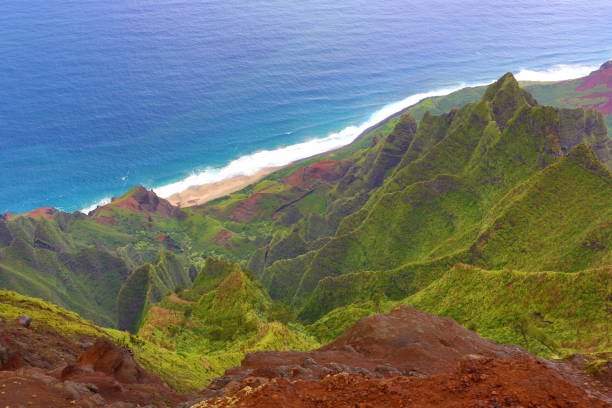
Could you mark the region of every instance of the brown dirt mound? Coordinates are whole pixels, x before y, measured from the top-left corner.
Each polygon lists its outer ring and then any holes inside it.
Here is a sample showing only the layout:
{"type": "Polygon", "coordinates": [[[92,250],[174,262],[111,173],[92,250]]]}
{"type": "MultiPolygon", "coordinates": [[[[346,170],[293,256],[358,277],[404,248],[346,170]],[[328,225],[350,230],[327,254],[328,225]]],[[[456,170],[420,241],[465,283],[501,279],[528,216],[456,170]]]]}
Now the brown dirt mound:
{"type": "Polygon", "coordinates": [[[229,397],[213,399],[196,405],[197,408],[216,408],[233,407],[256,408],[262,407],[271,408],[356,408],[389,408],[416,407],[421,408],[500,407],[603,408],[611,405],[589,395],[583,390],[565,381],[553,370],[541,362],[527,358],[513,359],[467,358],[457,363],[452,373],[423,378],[394,375],[383,379],[344,373],[329,376],[318,382],[292,381],[282,378],[273,380],[256,388],[246,388],[229,397]]]}
{"type": "Polygon", "coordinates": [[[424,376],[449,372],[460,358],[469,354],[476,354],[488,357],[509,358],[529,355],[522,349],[515,346],[502,346],[481,338],[474,333],[465,329],[450,319],[428,314],[407,305],[396,309],[388,314],[381,314],[363,318],[332,343],[312,352],[278,351],[261,351],[248,354],[239,367],[227,370],[226,375],[211,384],[207,395],[223,394],[225,385],[251,377],[274,378],[278,377],[307,380],[319,380],[330,374],[346,372],[380,377],[392,374],[400,374],[414,376],[424,376]]]}
{"type": "Polygon", "coordinates": [[[131,354],[128,350],[117,347],[110,339],[104,338],[99,338],[91,348],[81,355],[75,363],[67,366],[62,372],[61,376],[63,380],[75,378],[80,375],[95,372],[102,373],[113,378],[122,383],[129,384],[150,384],[161,385],[164,383],[157,377],[148,373],[138,364],[134,360],[131,354]]]}
{"type": "MultiPolygon", "coordinates": [[[[519,373],[526,373],[537,368],[542,378],[555,378],[561,388],[570,390],[577,395],[586,395],[584,389],[592,386],[587,378],[566,365],[547,361],[534,357],[520,347],[499,345],[484,339],[462,327],[450,319],[428,314],[408,306],[395,309],[390,313],[363,318],[335,341],[317,350],[310,352],[284,352],[264,351],[248,354],[240,366],[227,370],[224,376],[214,380],[202,394],[202,398],[228,397],[235,396],[243,389],[250,389],[264,385],[264,395],[279,384],[284,384],[279,393],[278,400],[287,405],[251,405],[251,396],[244,396],[246,406],[289,406],[294,407],[327,406],[350,406],[351,389],[341,396],[326,395],[334,402],[330,405],[310,405],[310,392],[315,394],[324,391],[331,378],[350,378],[349,385],[357,387],[354,392],[387,383],[382,379],[400,377],[412,387],[437,386],[435,378],[441,376],[447,381],[460,379],[463,374],[456,369],[465,369],[465,361],[478,361],[482,370],[490,370],[499,377],[497,386],[511,391],[518,386],[519,373]],[[303,391],[305,396],[297,399],[295,405],[288,404],[286,398],[303,391]],[[517,369],[516,377],[503,378],[504,369],[517,369]]],[[[406,390],[389,400],[396,404],[407,402],[406,395],[412,395],[416,390],[406,390]]],[[[525,385],[522,391],[525,395],[538,388],[525,385]]],[[[364,398],[364,402],[371,403],[377,400],[364,398]]],[[[539,401],[539,396],[534,394],[533,401],[539,401]]],[[[475,396],[466,393],[468,399],[475,396]]],[[[359,398],[351,403],[360,403],[359,398]]],[[[443,394],[447,387],[440,390],[443,394]]]]}
{"type": "Polygon", "coordinates": [[[75,338],[65,337],[53,331],[40,327],[29,329],[5,322],[0,322],[0,407],[100,407],[133,408],[139,406],[172,407],[188,398],[175,393],[165,386],[159,378],[145,371],[133,359],[129,351],[118,347],[110,340],[106,338],[99,339],[92,345],[89,337],[75,338]],[[84,347],[89,349],[83,353],[84,347]]]}
{"type": "Polygon", "coordinates": [[[0,402],[2,407],[23,407],[46,408],[75,407],[91,408],[97,407],[135,408],[139,406],[162,407],[173,407],[187,399],[174,393],[162,386],[156,386],[149,384],[124,384],[101,372],[93,372],[79,375],[67,380],[63,380],[51,372],[37,368],[24,368],[16,370],[0,372],[0,402]]]}
{"type": "Polygon", "coordinates": [[[83,351],[82,344],[89,342],[94,339],[87,336],[81,336],[77,338],[68,338],[60,335],[56,332],[39,325],[34,329],[28,329],[9,322],[0,322],[0,370],[10,370],[25,367],[35,367],[45,369],[52,369],[66,364],[75,360],[83,351]]]}

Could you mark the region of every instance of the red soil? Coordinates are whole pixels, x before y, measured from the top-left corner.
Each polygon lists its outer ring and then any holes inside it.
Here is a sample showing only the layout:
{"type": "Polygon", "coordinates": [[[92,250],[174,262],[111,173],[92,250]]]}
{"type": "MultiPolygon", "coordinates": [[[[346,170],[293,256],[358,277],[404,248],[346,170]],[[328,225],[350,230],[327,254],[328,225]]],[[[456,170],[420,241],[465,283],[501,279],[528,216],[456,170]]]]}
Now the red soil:
{"type": "Polygon", "coordinates": [[[608,88],[612,88],[612,64],[609,62],[601,66],[599,70],[593,72],[586,77],[583,81],[581,85],[576,88],[577,91],[585,91],[596,87],[600,85],[604,85],[608,88]]]}
{"type": "MultiPolygon", "coordinates": [[[[604,114],[612,114],[612,91],[607,92],[598,92],[580,97],[580,99],[586,100],[588,99],[607,98],[607,101],[601,103],[589,105],[584,105],[583,108],[592,108],[604,114]]],[[[612,74],[612,67],[611,72],[612,74]]]]}
{"type": "MultiPolygon", "coordinates": [[[[603,407],[610,402],[591,398],[585,389],[595,389],[595,381],[563,364],[550,362],[536,358],[517,346],[502,346],[483,339],[448,319],[428,314],[406,306],[385,314],[363,318],[333,343],[312,352],[257,352],[248,355],[240,366],[226,371],[226,375],[215,380],[201,395],[205,398],[213,398],[206,407],[425,407],[603,407]],[[224,397],[239,398],[233,406],[224,397]]],[[[605,399],[600,392],[605,392],[606,388],[600,387],[594,393],[605,399]]]]}
{"type": "Polygon", "coordinates": [[[262,215],[263,211],[259,206],[264,196],[262,193],[256,193],[242,201],[235,207],[231,213],[228,218],[232,221],[239,222],[249,222],[256,217],[262,215]]]}
{"type": "Polygon", "coordinates": [[[44,327],[34,320],[30,329],[26,329],[13,322],[0,322],[0,370],[10,370],[25,367],[36,367],[44,369],[53,369],[73,361],[83,352],[81,344],[89,342],[93,339],[86,336],[70,339],[44,327]],[[13,362],[7,365],[5,359],[13,362]]]}
{"type": "Polygon", "coordinates": [[[479,358],[460,361],[451,373],[424,378],[394,375],[386,378],[375,378],[344,373],[329,376],[318,382],[298,381],[277,378],[249,392],[245,390],[236,394],[238,401],[218,398],[200,406],[218,407],[317,408],[321,407],[338,408],[386,408],[417,407],[421,408],[500,407],[601,408],[611,406],[605,402],[588,395],[585,391],[560,378],[555,371],[532,359],[518,359],[512,360],[479,358]]]}
{"type": "Polygon", "coordinates": [[[129,196],[124,198],[114,199],[112,202],[93,211],[93,216],[99,216],[103,213],[105,209],[113,208],[120,208],[139,213],[157,214],[163,217],[169,217],[173,216],[180,217],[186,216],[179,208],[174,206],[164,199],[159,197],[152,191],[150,191],[139,185],[134,192],[129,196]]]}
{"type": "Polygon", "coordinates": [[[48,219],[52,219],[54,214],[58,212],[58,210],[52,207],[43,207],[29,212],[29,213],[26,214],[31,217],[43,217],[48,219]]]}
{"type": "MultiPolygon", "coordinates": [[[[20,215],[31,217],[42,217],[46,218],[50,220],[52,219],[54,214],[58,212],[58,210],[52,207],[46,206],[47,207],[42,207],[20,215]]],[[[3,214],[3,218],[9,219],[18,216],[18,214],[14,214],[9,212],[3,214]]]]}
{"type": "Polygon", "coordinates": [[[231,241],[233,235],[230,231],[223,229],[215,236],[214,241],[217,245],[226,247],[231,241]]]}
{"type": "Polygon", "coordinates": [[[336,160],[325,160],[300,168],[282,181],[286,184],[306,188],[310,187],[314,182],[322,180],[332,182],[337,180],[342,177],[346,170],[345,166],[342,166],[344,162],[336,160]]]}
{"type": "Polygon", "coordinates": [[[124,408],[148,405],[159,407],[175,406],[186,399],[167,388],[159,378],[145,371],[133,359],[128,350],[119,348],[105,337],[100,339],[83,354],[83,349],[90,338],[67,338],[34,322],[32,328],[28,329],[5,322],[0,322],[0,407],[22,407],[56,408],[63,407],[109,407],[124,408]]]}

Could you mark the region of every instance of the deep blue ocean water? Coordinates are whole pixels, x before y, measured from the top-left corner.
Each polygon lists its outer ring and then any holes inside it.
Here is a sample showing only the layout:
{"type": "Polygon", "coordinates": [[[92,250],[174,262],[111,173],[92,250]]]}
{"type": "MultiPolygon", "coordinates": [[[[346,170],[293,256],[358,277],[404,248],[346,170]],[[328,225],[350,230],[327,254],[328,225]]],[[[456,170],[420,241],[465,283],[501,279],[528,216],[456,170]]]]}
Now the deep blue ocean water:
{"type": "MultiPolygon", "coordinates": [[[[22,212],[48,204],[70,211],[81,209],[111,195],[119,195],[132,185],[163,186],[209,168],[222,167],[241,156],[324,137],[352,125],[364,124],[373,113],[393,102],[431,90],[493,80],[505,72],[527,70],[546,71],[559,64],[593,66],[612,58],[612,0],[490,0],[369,1],[277,0],[1,0],[0,5],[0,211],[22,212]]],[[[246,158],[233,166],[244,173],[282,155],[284,151],[246,158]]],[[[297,149],[306,157],[312,144],[303,144],[297,149]]],[[[210,178],[220,173],[208,169],[210,178]]]]}

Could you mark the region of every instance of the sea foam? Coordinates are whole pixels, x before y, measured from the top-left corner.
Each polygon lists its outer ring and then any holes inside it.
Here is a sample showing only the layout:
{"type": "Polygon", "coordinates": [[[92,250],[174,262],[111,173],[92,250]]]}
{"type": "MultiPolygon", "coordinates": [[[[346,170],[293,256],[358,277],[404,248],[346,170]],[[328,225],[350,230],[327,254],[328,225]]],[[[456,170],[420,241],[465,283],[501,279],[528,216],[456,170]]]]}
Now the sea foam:
{"type": "MultiPolygon", "coordinates": [[[[240,157],[232,161],[224,167],[216,168],[208,167],[201,171],[193,173],[180,181],[162,186],[152,188],[160,197],[167,197],[185,190],[193,186],[212,183],[239,176],[250,176],[265,168],[283,166],[296,161],[348,145],[367,129],[383,121],[389,117],[429,97],[444,96],[468,86],[482,86],[492,83],[488,82],[467,84],[463,83],[454,87],[450,87],[412,95],[400,101],[389,104],[372,114],[368,120],[357,126],[348,126],[340,131],[321,138],[315,138],[299,143],[270,150],[264,150],[240,157]]],[[[599,67],[586,65],[557,65],[542,71],[522,69],[514,75],[519,81],[558,81],[579,78],[587,75],[599,67]]],[[[80,211],[87,212],[107,203],[111,200],[107,198],[95,204],[80,211]]]]}
{"type": "Polygon", "coordinates": [[[566,65],[562,64],[560,65],[556,65],[544,71],[539,71],[524,69],[515,74],[516,79],[520,81],[560,81],[578,78],[586,76],[598,68],[598,66],[582,65],[566,65]]]}
{"type": "Polygon", "coordinates": [[[322,138],[315,138],[299,143],[270,150],[264,150],[240,157],[222,168],[207,168],[200,172],[192,174],[180,181],[153,189],[160,197],[168,197],[192,186],[218,182],[222,180],[242,175],[250,176],[265,168],[283,166],[293,162],[347,145],[357,138],[361,133],[392,115],[429,97],[446,95],[466,86],[465,85],[412,95],[402,100],[388,105],[371,115],[369,119],[360,125],[356,126],[349,126],[336,133],[332,133],[322,138]]]}
{"type": "Polygon", "coordinates": [[[111,197],[106,197],[89,206],[80,210],[80,212],[87,214],[91,211],[95,210],[98,206],[103,206],[111,202],[111,197]]]}

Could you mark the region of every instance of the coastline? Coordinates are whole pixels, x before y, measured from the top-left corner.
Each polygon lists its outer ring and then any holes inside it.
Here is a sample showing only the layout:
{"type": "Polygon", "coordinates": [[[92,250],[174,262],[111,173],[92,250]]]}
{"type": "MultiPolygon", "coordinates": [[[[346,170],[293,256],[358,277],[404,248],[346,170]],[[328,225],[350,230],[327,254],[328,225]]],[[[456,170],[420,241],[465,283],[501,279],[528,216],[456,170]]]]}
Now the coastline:
{"type": "MultiPolygon", "coordinates": [[[[257,152],[251,155],[243,156],[227,165],[215,174],[219,179],[214,181],[199,183],[195,182],[185,188],[185,183],[192,179],[197,179],[206,175],[207,171],[197,175],[193,175],[182,181],[168,186],[154,189],[159,195],[178,207],[188,207],[204,204],[215,199],[231,194],[257,182],[272,173],[290,165],[306,161],[332,153],[359,141],[374,128],[382,125],[405,112],[416,105],[428,99],[447,95],[465,88],[485,86],[489,83],[462,84],[456,87],[440,89],[424,93],[412,95],[402,100],[385,106],[372,114],[366,122],[359,126],[350,126],[337,133],[332,134],[326,137],[305,142],[271,151],[257,152]],[[263,167],[257,167],[253,170],[231,174],[237,171],[231,167],[240,161],[252,159],[257,160],[257,155],[276,154],[282,158],[281,151],[332,140],[331,147],[292,160],[263,167]],[[164,189],[183,184],[183,188],[172,193],[164,193],[164,189]],[[228,177],[222,177],[223,170],[230,170],[228,177]],[[334,139],[342,139],[334,143],[334,139]]],[[[525,85],[531,85],[541,83],[552,83],[574,79],[583,75],[594,67],[578,67],[559,65],[543,71],[522,70],[515,75],[525,85]]]]}
{"type": "Polygon", "coordinates": [[[294,160],[284,165],[265,167],[250,175],[239,175],[226,178],[215,182],[192,185],[183,190],[168,196],[163,197],[173,205],[183,208],[201,205],[241,190],[259,181],[269,175],[288,166],[333,153],[359,141],[373,129],[384,124],[402,114],[409,109],[425,100],[443,95],[433,95],[427,96],[410,105],[392,113],[388,116],[366,128],[361,131],[352,141],[347,144],[305,157],[294,160]]]}
{"type": "Polygon", "coordinates": [[[151,189],[159,196],[167,200],[172,204],[183,208],[202,204],[235,192],[255,183],[270,174],[287,166],[332,153],[356,142],[373,129],[400,115],[407,110],[426,99],[434,97],[444,96],[469,86],[478,86],[482,84],[468,85],[464,83],[457,86],[412,95],[402,100],[387,105],[372,114],[367,121],[358,126],[349,126],[340,131],[321,138],[316,138],[299,143],[272,150],[266,150],[243,156],[231,162],[225,167],[218,169],[207,169],[197,174],[193,174],[178,182],[151,189]]]}
{"type": "Polygon", "coordinates": [[[282,168],[282,167],[270,167],[264,168],[251,175],[239,175],[216,182],[192,186],[180,192],[174,194],[166,198],[171,204],[181,208],[194,206],[204,204],[208,202],[235,192],[255,183],[270,174],[282,168]]]}
{"type": "MultiPolygon", "coordinates": [[[[455,86],[412,95],[401,100],[387,105],[375,112],[361,125],[348,127],[322,138],[315,138],[299,143],[282,147],[272,150],[265,150],[239,157],[221,168],[207,168],[174,183],[155,187],[148,187],[161,197],[180,207],[188,207],[202,204],[240,190],[260,180],[270,174],[289,165],[305,161],[331,153],[358,141],[373,128],[381,125],[426,99],[447,95],[467,87],[486,86],[489,82],[462,84],[455,86]]],[[[574,79],[586,75],[597,67],[582,65],[571,66],[565,65],[558,65],[543,71],[521,70],[515,75],[520,82],[555,82],[574,79]]],[[[110,198],[106,198],[80,211],[86,213],[93,209],[110,202],[110,198]]]]}
{"type": "Polygon", "coordinates": [[[184,208],[201,205],[241,190],[259,181],[269,175],[288,166],[330,154],[358,142],[373,129],[384,124],[402,114],[411,108],[427,99],[443,96],[466,87],[464,86],[451,91],[434,95],[428,95],[408,106],[404,107],[400,110],[393,112],[379,121],[370,125],[364,129],[348,143],[334,148],[294,160],[283,165],[266,167],[260,169],[253,174],[249,175],[239,175],[233,176],[213,182],[193,185],[171,195],[163,197],[172,204],[180,208],[184,208]]]}

